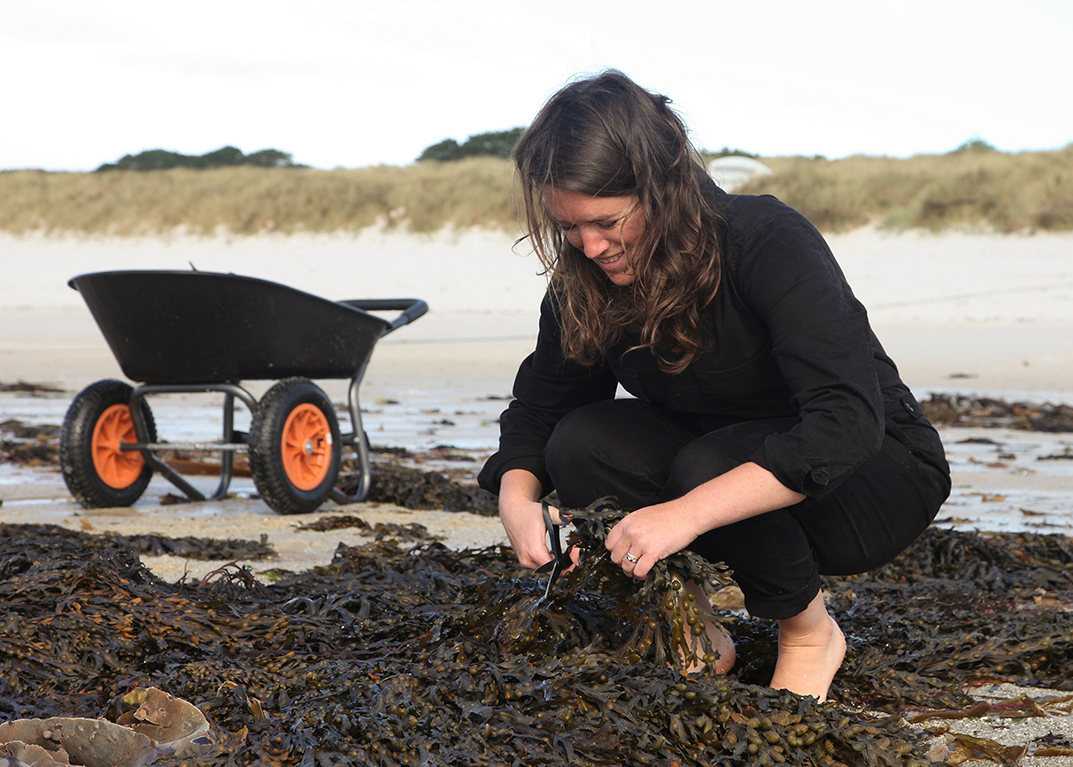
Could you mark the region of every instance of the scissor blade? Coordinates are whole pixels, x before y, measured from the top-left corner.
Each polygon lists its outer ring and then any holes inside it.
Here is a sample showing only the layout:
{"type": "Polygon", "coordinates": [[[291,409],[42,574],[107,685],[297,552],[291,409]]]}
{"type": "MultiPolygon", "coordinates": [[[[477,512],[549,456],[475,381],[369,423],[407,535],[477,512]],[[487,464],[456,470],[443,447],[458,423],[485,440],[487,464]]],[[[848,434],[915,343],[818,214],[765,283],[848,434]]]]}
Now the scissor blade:
{"type": "Polygon", "coordinates": [[[552,587],[562,572],[563,566],[561,560],[557,559],[550,563],[552,566],[550,575],[545,589],[544,596],[545,600],[549,597],[552,587]]]}

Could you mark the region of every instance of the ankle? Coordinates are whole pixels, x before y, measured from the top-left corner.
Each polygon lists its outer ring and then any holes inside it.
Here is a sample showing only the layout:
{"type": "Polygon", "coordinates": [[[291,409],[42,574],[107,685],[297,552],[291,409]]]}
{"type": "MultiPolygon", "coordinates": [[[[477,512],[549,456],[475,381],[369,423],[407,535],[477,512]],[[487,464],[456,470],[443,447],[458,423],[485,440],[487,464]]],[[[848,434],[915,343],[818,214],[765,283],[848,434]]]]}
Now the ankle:
{"type": "Polygon", "coordinates": [[[841,630],[836,621],[825,611],[820,620],[806,624],[786,625],[786,622],[780,621],[780,628],[778,638],[779,647],[812,647],[827,646],[836,634],[841,636],[841,630]]]}

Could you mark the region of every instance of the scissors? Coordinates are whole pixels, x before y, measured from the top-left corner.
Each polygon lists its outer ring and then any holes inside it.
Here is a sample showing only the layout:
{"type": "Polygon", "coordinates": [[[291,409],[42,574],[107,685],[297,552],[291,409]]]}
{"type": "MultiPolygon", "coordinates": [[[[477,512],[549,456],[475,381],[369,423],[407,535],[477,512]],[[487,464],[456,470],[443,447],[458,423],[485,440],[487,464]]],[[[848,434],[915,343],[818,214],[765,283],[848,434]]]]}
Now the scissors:
{"type": "Polygon", "coordinates": [[[550,541],[553,559],[538,568],[533,572],[540,574],[550,572],[550,576],[544,592],[544,599],[548,598],[552,587],[564,570],[572,564],[569,554],[570,546],[563,552],[560,536],[560,528],[553,523],[548,504],[545,500],[542,504],[543,517],[550,541]]]}

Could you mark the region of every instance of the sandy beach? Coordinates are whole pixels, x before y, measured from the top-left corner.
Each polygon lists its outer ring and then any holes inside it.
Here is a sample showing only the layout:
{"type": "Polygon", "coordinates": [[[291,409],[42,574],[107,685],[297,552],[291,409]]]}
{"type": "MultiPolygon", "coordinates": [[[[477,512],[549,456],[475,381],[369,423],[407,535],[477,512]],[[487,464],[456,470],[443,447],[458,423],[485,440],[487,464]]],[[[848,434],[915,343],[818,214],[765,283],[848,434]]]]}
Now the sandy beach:
{"type": "MultiPolygon", "coordinates": [[[[533,345],[538,304],[545,285],[537,259],[511,233],[482,231],[420,235],[367,231],[357,235],[266,236],[241,238],[101,238],[0,236],[0,254],[5,270],[0,290],[0,378],[53,382],[71,388],[119,371],[79,295],[65,283],[76,274],[113,269],[196,269],[241,274],[275,281],[334,300],[363,297],[419,297],[431,305],[428,316],[385,339],[378,347],[365,382],[370,387],[417,381],[509,384],[519,360],[533,345]]],[[[1016,235],[889,233],[866,228],[827,237],[854,290],[868,308],[874,328],[909,384],[919,391],[935,388],[1039,392],[1052,397],[1072,388],[1069,377],[1073,355],[1073,316],[1068,309],[1073,293],[1073,234],[1016,235]]]]}
{"type": "MultiPolygon", "coordinates": [[[[0,236],[0,257],[6,272],[0,284],[0,383],[34,382],[63,390],[47,397],[0,392],[0,420],[59,424],[73,394],[92,381],[123,376],[80,296],[65,283],[76,274],[111,269],[189,269],[228,272],[274,280],[330,299],[416,297],[429,302],[430,314],[380,341],[361,388],[366,428],[373,443],[423,449],[442,443],[470,451],[474,473],[496,444],[497,423],[519,361],[532,349],[543,283],[537,260],[505,232],[440,233],[429,237],[371,231],[359,235],[122,239],[0,236]]],[[[894,234],[863,229],[827,238],[857,294],[868,307],[877,334],[920,399],[934,392],[970,393],[1016,400],[1073,404],[1073,235],[894,234]]],[[[215,503],[162,505],[159,500],[173,488],[156,478],[141,501],[129,509],[84,510],[70,499],[57,472],[0,464],[0,522],[49,522],[84,531],[157,534],[253,539],[265,533],[281,557],[261,567],[301,570],[330,561],[337,544],[366,540],[359,531],[298,532],[298,524],[341,511],[333,503],[300,520],[275,514],[256,498],[250,480],[237,479],[232,486],[238,497],[215,503]]],[[[937,524],[960,529],[1029,530],[1069,533],[1073,528],[1073,472],[1069,461],[1041,460],[1069,450],[1073,435],[944,428],[956,487],[937,524]]],[[[361,504],[344,509],[370,522],[418,523],[456,548],[504,542],[498,520],[466,513],[413,511],[386,505],[361,504]]],[[[218,405],[183,394],[153,405],[161,436],[216,436],[218,405]]],[[[200,577],[221,564],[155,556],[145,562],[163,578],[200,577]]],[[[345,398],[343,382],[321,382],[332,397],[345,398]]],[[[1057,759],[1026,759],[1023,764],[1069,764],[1057,759]]],[[[989,736],[1030,737],[991,727],[989,736]]],[[[1067,717],[1053,731],[1072,732],[1067,717]]],[[[215,479],[197,478],[210,491],[215,479]]]]}

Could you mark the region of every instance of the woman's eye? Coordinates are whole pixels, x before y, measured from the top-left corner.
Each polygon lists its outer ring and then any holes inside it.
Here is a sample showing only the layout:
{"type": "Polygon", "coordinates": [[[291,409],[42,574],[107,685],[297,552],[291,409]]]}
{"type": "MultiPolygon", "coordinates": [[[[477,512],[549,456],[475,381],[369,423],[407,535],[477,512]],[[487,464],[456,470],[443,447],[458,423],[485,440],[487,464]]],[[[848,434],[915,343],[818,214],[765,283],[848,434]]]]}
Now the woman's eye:
{"type": "Polygon", "coordinates": [[[609,230],[613,229],[618,225],[619,221],[612,221],[608,222],[600,222],[599,227],[604,230],[609,230]]]}

